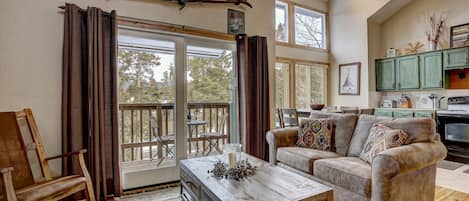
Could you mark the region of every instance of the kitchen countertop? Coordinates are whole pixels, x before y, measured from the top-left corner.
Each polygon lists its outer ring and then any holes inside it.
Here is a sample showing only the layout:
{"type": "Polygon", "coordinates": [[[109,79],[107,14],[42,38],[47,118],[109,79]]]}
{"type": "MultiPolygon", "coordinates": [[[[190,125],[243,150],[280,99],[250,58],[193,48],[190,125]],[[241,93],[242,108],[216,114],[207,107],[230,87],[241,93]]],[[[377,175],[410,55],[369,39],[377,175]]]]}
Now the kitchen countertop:
{"type": "Polygon", "coordinates": [[[411,110],[426,111],[435,111],[442,110],[444,109],[440,109],[424,108],[387,108],[379,107],[374,109],[382,109],[397,110],[411,110]]]}

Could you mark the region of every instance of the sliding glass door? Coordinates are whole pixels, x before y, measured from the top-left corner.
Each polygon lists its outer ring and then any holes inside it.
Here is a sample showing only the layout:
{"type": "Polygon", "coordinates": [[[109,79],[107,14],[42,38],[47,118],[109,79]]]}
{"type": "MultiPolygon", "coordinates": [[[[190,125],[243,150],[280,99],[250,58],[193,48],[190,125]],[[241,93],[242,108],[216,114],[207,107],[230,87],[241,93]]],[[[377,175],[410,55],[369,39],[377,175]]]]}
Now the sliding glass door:
{"type": "Polygon", "coordinates": [[[236,131],[231,129],[236,117],[236,90],[234,66],[234,54],[235,48],[234,44],[211,41],[192,40],[187,40],[186,52],[187,72],[186,76],[187,90],[187,106],[188,148],[188,157],[197,157],[217,154],[221,153],[223,144],[237,140],[236,131]]]}
{"type": "Polygon", "coordinates": [[[183,159],[200,156],[218,154],[223,144],[230,142],[230,137],[237,140],[236,131],[236,91],[234,65],[234,45],[230,43],[221,41],[215,41],[178,35],[170,35],[144,30],[135,30],[120,28],[118,41],[119,47],[118,56],[119,76],[119,126],[121,149],[121,163],[124,189],[134,188],[179,180],[179,162],[183,159]]]}

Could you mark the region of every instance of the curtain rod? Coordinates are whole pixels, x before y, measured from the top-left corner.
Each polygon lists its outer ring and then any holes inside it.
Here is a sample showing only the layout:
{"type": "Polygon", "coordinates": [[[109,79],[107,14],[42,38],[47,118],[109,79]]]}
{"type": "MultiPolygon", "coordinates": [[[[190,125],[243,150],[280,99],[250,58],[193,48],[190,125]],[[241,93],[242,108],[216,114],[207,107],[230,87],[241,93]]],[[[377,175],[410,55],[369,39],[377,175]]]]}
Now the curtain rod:
{"type": "MultiPolygon", "coordinates": [[[[67,6],[58,6],[58,8],[64,11],[66,7],[67,6]]],[[[83,9],[79,7],[79,11],[84,12],[88,11],[85,9],[83,9]]],[[[106,12],[102,12],[106,15],[110,15],[110,13],[106,12]]],[[[117,15],[116,17],[118,17],[117,15]]]]}
{"type": "MultiPolygon", "coordinates": [[[[218,39],[225,40],[233,41],[237,38],[235,36],[220,32],[204,29],[193,27],[182,25],[173,24],[164,22],[155,21],[123,16],[116,15],[116,19],[120,25],[135,27],[159,29],[160,30],[174,32],[199,36],[218,39]]],[[[63,6],[58,6],[58,8],[63,10],[67,7],[63,6]]],[[[88,10],[80,8],[80,11],[85,12],[88,10]]],[[[107,12],[103,13],[107,15],[111,14],[107,12]]]]}

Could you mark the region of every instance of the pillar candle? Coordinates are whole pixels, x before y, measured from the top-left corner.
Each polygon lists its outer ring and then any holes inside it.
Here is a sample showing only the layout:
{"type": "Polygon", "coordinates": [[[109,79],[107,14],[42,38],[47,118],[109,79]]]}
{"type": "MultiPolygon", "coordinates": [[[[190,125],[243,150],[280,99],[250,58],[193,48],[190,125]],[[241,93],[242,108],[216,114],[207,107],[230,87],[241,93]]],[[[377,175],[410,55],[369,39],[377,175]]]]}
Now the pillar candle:
{"type": "Polygon", "coordinates": [[[228,153],[229,164],[230,168],[236,168],[236,153],[234,152],[230,152],[232,153],[228,153]]]}

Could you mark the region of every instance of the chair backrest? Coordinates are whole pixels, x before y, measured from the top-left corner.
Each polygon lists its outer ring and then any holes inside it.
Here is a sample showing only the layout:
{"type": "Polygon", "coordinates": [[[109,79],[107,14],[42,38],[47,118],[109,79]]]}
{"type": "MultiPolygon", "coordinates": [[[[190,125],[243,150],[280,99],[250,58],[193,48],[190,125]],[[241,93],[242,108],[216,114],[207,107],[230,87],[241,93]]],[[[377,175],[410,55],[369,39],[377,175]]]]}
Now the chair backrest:
{"type": "Polygon", "coordinates": [[[343,113],[347,113],[358,114],[359,112],[359,108],[357,107],[351,107],[345,106],[341,106],[341,108],[339,109],[341,109],[343,113]]]}
{"type": "Polygon", "coordinates": [[[365,109],[360,109],[360,114],[362,114],[373,115],[374,113],[374,109],[372,108],[369,108],[365,109]]]}
{"type": "Polygon", "coordinates": [[[226,123],[228,116],[228,114],[223,114],[222,118],[218,124],[216,129],[216,133],[217,131],[220,135],[224,134],[225,123],[226,123]]]}
{"type": "Polygon", "coordinates": [[[281,115],[280,108],[277,108],[275,111],[275,118],[274,116],[275,126],[277,128],[281,128],[283,124],[281,120],[281,115]]]}
{"type": "Polygon", "coordinates": [[[296,109],[286,108],[281,108],[280,111],[281,115],[280,115],[282,127],[290,127],[299,126],[298,113],[296,109]]]}
{"type": "Polygon", "coordinates": [[[156,114],[152,114],[150,117],[150,123],[151,135],[157,140],[161,140],[162,130],[162,115],[161,104],[158,104],[156,107],[156,111],[155,109],[156,114]]]}
{"type": "Polygon", "coordinates": [[[16,112],[0,112],[0,168],[13,167],[13,182],[15,189],[21,188],[45,181],[50,180],[51,176],[49,166],[46,160],[45,152],[40,137],[31,109],[26,109],[16,112]]]}

